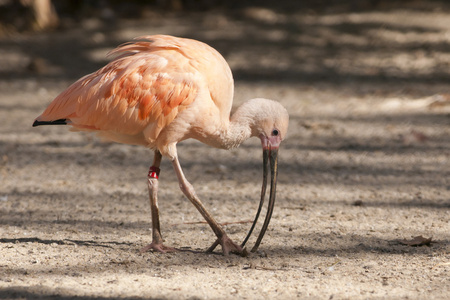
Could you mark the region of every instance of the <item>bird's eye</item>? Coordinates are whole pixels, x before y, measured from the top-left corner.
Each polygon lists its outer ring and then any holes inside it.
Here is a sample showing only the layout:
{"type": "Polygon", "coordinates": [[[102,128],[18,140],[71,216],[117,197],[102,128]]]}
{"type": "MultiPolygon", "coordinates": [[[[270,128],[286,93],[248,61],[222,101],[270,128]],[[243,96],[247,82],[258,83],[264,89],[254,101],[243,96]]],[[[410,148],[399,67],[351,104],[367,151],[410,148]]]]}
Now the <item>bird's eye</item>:
{"type": "Polygon", "coordinates": [[[273,137],[274,136],[278,136],[279,135],[279,131],[276,129],[275,128],[272,132],[273,137]]]}

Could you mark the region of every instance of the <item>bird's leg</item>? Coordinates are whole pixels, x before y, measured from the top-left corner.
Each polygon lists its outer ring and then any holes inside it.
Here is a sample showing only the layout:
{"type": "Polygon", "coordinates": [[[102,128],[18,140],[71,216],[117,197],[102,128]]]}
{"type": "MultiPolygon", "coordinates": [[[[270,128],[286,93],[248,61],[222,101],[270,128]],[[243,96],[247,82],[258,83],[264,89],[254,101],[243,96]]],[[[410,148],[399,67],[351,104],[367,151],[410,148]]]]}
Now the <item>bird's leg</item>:
{"type": "Polygon", "coordinates": [[[148,177],[148,186],[152,218],[152,243],[148,245],[140,250],[141,253],[147,251],[151,249],[163,253],[176,251],[176,249],[163,245],[163,240],[161,235],[159,217],[159,210],[157,200],[158,184],[158,180],[160,169],[159,167],[161,162],[162,156],[160,152],[156,150],[153,163],[149,170],[148,177]]]}
{"type": "Polygon", "coordinates": [[[230,253],[238,253],[244,256],[244,250],[230,239],[225,232],[205,208],[200,200],[197,196],[193,187],[186,179],[180,165],[176,155],[172,163],[179,181],[180,187],[183,192],[186,196],[193,204],[201,214],[210,226],[217,237],[217,241],[208,249],[209,252],[213,251],[218,244],[221,244],[224,255],[228,255],[230,253]]]}

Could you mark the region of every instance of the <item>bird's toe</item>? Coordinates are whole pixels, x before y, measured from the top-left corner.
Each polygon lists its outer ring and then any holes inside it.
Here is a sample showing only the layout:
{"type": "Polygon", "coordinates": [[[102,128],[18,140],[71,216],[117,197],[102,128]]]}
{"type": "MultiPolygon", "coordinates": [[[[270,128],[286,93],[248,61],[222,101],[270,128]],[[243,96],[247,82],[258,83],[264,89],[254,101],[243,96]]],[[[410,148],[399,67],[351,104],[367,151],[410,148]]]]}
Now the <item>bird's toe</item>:
{"type": "Polygon", "coordinates": [[[160,243],[156,243],[152,242],[152,243],[144,247],[140,250],[140,253],[143,253],[151,250],[162,253],[174,252],[178,250],[175,248],[166,246],[160,243]]]}
{"type": "Polygon", "coordinates": [[[248,252],[247,252],[246,248],[243,248],[234,242],[226,235],[225,234],[222,238],[218,238],[214,243],[208,250],[208,252],[212,252],[219,243],[222,247],[222,251],[225,256],[228,256],[230,253],[239,255],[244,257],[248,256],[248,252]]]}

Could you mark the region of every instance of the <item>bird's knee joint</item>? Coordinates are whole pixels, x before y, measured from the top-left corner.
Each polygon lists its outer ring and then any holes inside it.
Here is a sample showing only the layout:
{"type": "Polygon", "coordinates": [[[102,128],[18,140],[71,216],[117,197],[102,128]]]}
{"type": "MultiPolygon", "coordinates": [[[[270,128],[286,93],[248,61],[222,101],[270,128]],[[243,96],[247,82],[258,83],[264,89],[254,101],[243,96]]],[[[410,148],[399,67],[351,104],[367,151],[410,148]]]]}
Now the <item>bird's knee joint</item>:
{"type": "Polygon", "coordinates": [[[148,181],[149,190],[150,189],[154,189],[156,188],[157,190],[158,186],[158,179],[154,178],[150,178],[149,176],[148,181]]]}

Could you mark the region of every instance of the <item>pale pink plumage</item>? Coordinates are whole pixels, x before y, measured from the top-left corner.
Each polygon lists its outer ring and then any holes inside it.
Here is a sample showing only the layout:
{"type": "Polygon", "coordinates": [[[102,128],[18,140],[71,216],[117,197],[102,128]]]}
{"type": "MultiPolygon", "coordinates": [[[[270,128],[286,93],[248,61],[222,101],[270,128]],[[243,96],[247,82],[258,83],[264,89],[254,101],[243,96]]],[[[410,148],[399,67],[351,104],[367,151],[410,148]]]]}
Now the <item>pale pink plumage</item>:
{"type": "MultiPolygon", "coordinates": [[[[232,102],[233,84],[231,72],[223,57],[212,48],[203,43],[192,40],[159,35],[139,37],[136,42],[125,44],[110,52],[110,55],[118,55],[115,59],[99,70],[80,79],[59,95],[37,119],[39,121],[62,119],[69,119],[74,129],[99,131],[100,135],[118,142],[138,144],[155,148],[157,140],[163,130],[184,110],[190,106],[192,113],[188,113],[183,117],[189,120],[182,125],[177,124],[175,140],[165,136],[161,138],[167,143],[190,137],[192,128],[204,128],[202,122],[193,118],[198,115],[207,116],[213,114],[215,126],[214,130],[227,127],[232,102]],[[199,97],[202,101],[192,102],[199,97]]],[[[207,136],[211,132],[201,132],[207,136]]]]}
{"type": "MultiPolygon", "coordinates": [[[[176,151],[176,143],[188,138],[194,138],[212,146],[226,149],[237,146],[252,135],[261,138],[264,149],[278,149],[279,144],[286,134],[288,123],[288,113],[279,103],[264,99],[254,99],[245,103],[230,117],[234,87],[231,71],[224,58],[215,50],[206,44],[193,40],[161,35],[140,37],[129,43],[121,45],[110,53],[116,58],[99,70],[80,79],[54,99],[47,108],[35,121],[34,125],[65,123],[73,126],[75,130],[93,131],[107,139],[122,143],[143,145],[155,150],[155,160],[152,167],[159,172],[161,155],[169,157],[172,161],[183,191],[199,210],[211,226],[216,234],[225,254],[231,251],[243,252],[238,245],[234,244],[206,211],[196,196],[191,185],[186,180],[179,164],[176,151]]],[[[159,220],[156,225],[154,219],[153,230],[153,243],[148,247],[163,252],[167,250],[160,239],[159,220]]],[[[149,188],[153,214],[156,208],[157,175],[149,177],[149,188]]]]}

